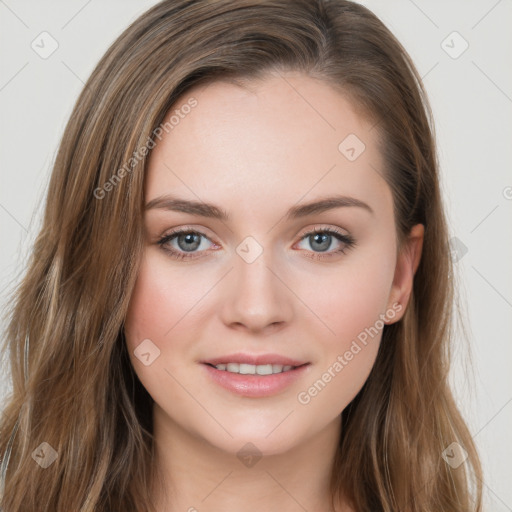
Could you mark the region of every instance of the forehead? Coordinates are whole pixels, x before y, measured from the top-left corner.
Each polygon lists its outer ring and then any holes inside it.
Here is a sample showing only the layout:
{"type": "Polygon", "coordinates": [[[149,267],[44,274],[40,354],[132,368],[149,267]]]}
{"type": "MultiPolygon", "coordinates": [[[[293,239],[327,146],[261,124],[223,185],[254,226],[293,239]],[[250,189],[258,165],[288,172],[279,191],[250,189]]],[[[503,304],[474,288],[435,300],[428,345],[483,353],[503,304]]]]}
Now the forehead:
{"type": "Polygon", "coordinates": [[[157,143],[150,157],[146,179],[146,202],[165,192],[196,200],[201,199],[231,205],[241,211],[245,208],[269,209],[274,204],[292,205],[302,198],[307,201],[334,193],[350,195],[374,204],[376,209],[390,207],[391,195],[383,176],[383,161],[378,145],[378,134],[372,123],[358,114],[348,98],[324,82],[296,73],[287,73],[249,82],[243,87],[223,81],[213,82],[190,90],[176,103],[166,117],[172,127],[157,143]]]}

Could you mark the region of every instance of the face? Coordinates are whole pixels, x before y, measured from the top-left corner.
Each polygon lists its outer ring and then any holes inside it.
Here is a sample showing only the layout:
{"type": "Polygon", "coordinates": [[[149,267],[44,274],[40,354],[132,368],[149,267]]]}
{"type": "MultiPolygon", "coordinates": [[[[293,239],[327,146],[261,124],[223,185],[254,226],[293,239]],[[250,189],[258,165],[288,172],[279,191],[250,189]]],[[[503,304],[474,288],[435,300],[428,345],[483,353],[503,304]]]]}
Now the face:
{"type": "Polygon", "coordinates": [[[417,260],[413,253],[398,253],[391,191],[382,176],[383,162],[377,146],[377,133],[342,94],[324,83],[299,74],[287,73],[285,79],[272,75],[244,87],[218,82],[192,90],[169,112],[167,128],[151,153],[146,179],[145,251],[125,323],[128,348],[136,374],[155,401],[155,414],[160,420],[234,455],[249,440],[265,455],[283,452],[337,424],[340,414],[363,386],[375,361],[384,323],[393,323],[403,316],[417,260]]]}

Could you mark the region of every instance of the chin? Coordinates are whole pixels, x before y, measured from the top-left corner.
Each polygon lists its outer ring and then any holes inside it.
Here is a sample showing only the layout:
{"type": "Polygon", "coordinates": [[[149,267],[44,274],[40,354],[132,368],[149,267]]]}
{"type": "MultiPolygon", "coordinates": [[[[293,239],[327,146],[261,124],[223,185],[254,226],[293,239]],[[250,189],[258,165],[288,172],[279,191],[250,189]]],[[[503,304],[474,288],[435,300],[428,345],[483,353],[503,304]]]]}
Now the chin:
{"type": "Polygon", "coordinates": [[[205,437],[205,440],[220,450],[233,455],[240,459],[246,456],[254,455],[257,456],[266,456],[279,455],[285,453],[294,447],[300,441],[298,435],[294,435],[287,430],[277,434],[277,430],[269,435],[272,429],[258,429],[251,425],[244,427],[228,429],[233,437],[225,436],[218,438],[205,437]]]}

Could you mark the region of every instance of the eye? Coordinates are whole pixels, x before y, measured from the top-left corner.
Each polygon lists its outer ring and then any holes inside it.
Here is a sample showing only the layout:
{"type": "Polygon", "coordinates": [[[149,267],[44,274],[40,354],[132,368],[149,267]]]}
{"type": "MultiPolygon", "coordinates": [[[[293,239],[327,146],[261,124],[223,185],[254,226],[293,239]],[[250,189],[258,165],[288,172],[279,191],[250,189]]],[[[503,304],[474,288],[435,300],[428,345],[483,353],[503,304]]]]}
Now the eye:
{"type": "Polygon", "coordinates": [[[350,235],[346,235],[333,228],[328,228],[316,229],[310,231],[301,237],[301,242],[307,241],[312,249],[314,253],[311,257],[314,259],[323,259],[333,257],[341,253],[345,254],[347,250],[355,246],[356,243],[354,238],[350,235]],[[334,245],[342,245],[334,250],[328,251],[334,245]]]}
{"type": "Polygon", "coordinates": [[[157,243],[172,257],[178,259],[187,259],[201,257],[194,255],[201,246],[205,247],[202,243],[202,238],[209,240],[204,233],[195,230],[187,229],[180,229],[164,236],[157,243]],[[175,242],[174,246],[170,242],[175,242]]]}
{"type": "MultiPolygon", "coordinates": [[[[203,244],[203,239],[207,240],[214,245],[205,234],[199,231],[188,228],[182,228],[166,235],[159,239],[157,243],[161,246],[163,250],[173,258],[180,260],[187,259],[196,259],[202,256],[196,254],[206,251],[208,244],[203,244]]],[[[308,241],[314,254],[308,257],[315,259],[323,259],[333,257],[353,247],[356,243],[353,237],[342,233],[335,229],[331,228],[317,229],[305,233],[301,238],[300,243],[308,241]],[[337,249],[328,251],[336,244],[342,244],[337,249]]]]}

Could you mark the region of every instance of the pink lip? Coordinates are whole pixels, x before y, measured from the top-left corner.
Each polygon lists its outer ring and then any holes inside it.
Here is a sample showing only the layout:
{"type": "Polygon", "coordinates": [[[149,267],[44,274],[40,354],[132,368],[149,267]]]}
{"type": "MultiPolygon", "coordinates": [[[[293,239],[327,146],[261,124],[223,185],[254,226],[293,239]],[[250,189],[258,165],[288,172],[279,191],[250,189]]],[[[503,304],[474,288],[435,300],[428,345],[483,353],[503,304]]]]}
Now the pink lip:
{"type": "Polygon", "coordinates": [[[207,363],[201,364],[211,379],[225,389],[242,396],[255,398],[271,396],[276,394],[282,391],[302,377],[309,371],[309,363],[297,367],[288,371],[269,375],[238,374],[229,372],[224,370],[219,370],[207,363]]]}
{"type": "Polygon", "coordinates": [[[236,353],[234,354],[226,355],[202,361],[200,362],[215,365],[232,362],[233,363],[258,365],[275,364],[286,366],[301,366],[307,363],[307,361],[302,361],[275,354],[255,354],[255,355],[240,353],[236,353]]]}

